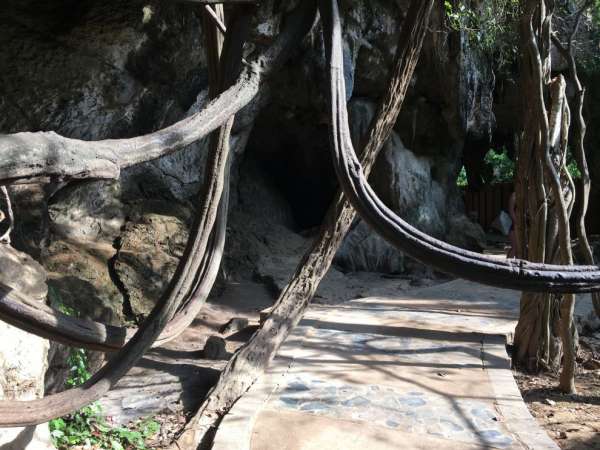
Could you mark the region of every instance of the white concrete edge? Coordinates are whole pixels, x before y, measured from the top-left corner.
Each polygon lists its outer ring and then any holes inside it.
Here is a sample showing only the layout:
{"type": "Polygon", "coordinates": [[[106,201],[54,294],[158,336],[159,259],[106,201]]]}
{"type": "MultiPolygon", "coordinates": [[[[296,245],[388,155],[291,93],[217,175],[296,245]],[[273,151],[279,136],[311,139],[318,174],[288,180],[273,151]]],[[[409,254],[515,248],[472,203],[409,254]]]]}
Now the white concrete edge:
{"type": "MultiPolygon", "coordinates": [[[[260,412],[287,377],[290,368],[293,364],[293,360],[287,360],[285,364],[275,362],[266,373],[263,373],[244,395],[239,399],[224,417],[219,425],[213,441],[212,450],[250,450],[251,446],[253,429],[260,412]]],[[[301,339],[307,334],[309,327],[297,326],[290,335],[301,339]]],[[[282,347],[286,346],[287,338],[282,347]]]]}
{"type": "Polygon", "coordinates": [[[497,410],[507,428],[524,448],[535,450],[560,450],[559,446],[548,436],[531,414],[522,397],[511,370],[511,361],[506,351],[506,336],[482,335],[482,359],[496,397],[495,404],[497,410]]]}

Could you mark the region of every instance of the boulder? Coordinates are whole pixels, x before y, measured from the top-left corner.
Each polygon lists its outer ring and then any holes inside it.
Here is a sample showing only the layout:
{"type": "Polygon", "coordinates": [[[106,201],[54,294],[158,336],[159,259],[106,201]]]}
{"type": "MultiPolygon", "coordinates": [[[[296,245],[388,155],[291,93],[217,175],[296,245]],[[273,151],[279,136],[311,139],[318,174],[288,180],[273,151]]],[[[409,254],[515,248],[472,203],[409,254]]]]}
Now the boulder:
{"type": "MultiPolygon", "coordinates": [[[[393,133],[383,148],[369,178],[372,186],[385,204],[408,222],[420,230],[439,237],[446,233],[446,222],[445,218],[448,213],[448,203],[446,193],[440,184],[432,178],[432,160],[425,156],[419,156],[405,147],[397,133],[393,133]]],[[[403,272],[406,268],[403,254],[379,236],[358,218],[358,223],[354,225],[336,256],[335,263],[346,271],[375,271],[391,273],[403,272]]],[[[358,99],[350,103],[351,125],[354,145],[358,146],[366,132],[375,112],[375,105],[368,100],[358,99]]]]}
{"type": "Polygon", "coordinates": [[[120,181],[110,181],[74,183],[58,191],[48,207],[48,212],[52,231],[63,238],[73,241],[82,242],[94,242],[104,241],[111,243],[120,233],[121,228],[125,222],[125,209],[120,199],[121,194],[120,181]]]}
{"type": "Polygon", "coordinates": [[[458,214],[450,217],[448,221],[448,228],[449,228],[446,240],[452,244],[465,249],[481,252],[487,247],[486,240],[486,236],[484,231],[480,225],[472,221],[465,214],[458,214]]]}
{"type": "MultiPolygon", "coordinates": [[[[0,321],[0,398],[7,400],[30,400],[44,396],[44,383],[49,345],[48,341],[0,321]]],[[[32,299],[43,302],[47,295],[46,275],[42,267],[30,257],[5,244],[0,244],[0,282],[32,299]]],[[[53,449],[47,424],[37,426],[0,428],[0,448],[14,450],[34,450],[53,449]]]]}
{"type": "Polygon", "coordinates": [[[405,272],[404,255],[389,244],[366,224],[362,220],[358,220],[353,228],[349,233],[340,249],[337,253],[335,259],[336,265],[345,272],[354,272],[363,271],[393,273],[405,272]]]}
{"type": "Polygon", "coordinates": [[[87,318],[117,325],[124,322],[123,308],[123,295],[113,281],[112,265],[116,250],[111,243],[105,242],[92,243],[88,242],[75,242],[57,238],[52,241],[44,253],[42,261],[48,272],[50,291],[49,299],[54,307],[66,306],[76,311],[80,317],[87,318]]]}
{"type": "Polygon", "coordinates": [[[208,338],[205,344],[202,354],[203,358],[211,360],[227,360],[230,356],[226,348],[226,341],[221,337],[213,335],[208,338]]]}
{"type": "Polygon", "coordinates": [[[185,248],[188,236],[191,213],[190,209],[180,204],[156,201],[158,202],[144,202],[133,205],[130,209],[131,217],[120,237],[120,247],[115,258],[114,269],[115,274],[126,298],[125,308],[130,308],[129,312],[136,318],[146,316],[152,309],[166,287],[176,268],[185,248]]]}
{"type": "Polygon", "coordinates": [[[249,319],[241,317],[243,318],[236,317],[231,319],[225,324],[221,327],[220,332],[223,335],[227,335],[236,333],[245,329],[249,326],[249,319]]]}

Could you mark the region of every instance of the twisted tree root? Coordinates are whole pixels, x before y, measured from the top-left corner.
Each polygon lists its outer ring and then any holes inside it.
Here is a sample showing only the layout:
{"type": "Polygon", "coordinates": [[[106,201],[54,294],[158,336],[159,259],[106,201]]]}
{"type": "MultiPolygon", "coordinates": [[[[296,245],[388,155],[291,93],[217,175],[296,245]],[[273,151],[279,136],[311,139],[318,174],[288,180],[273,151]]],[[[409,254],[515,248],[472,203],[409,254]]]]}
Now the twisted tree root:
{"type": "MultiPolygon", "coordinates": [[[[129,329],[108,325],[98,322],[68,316],[47,306],[31,302],[20,294],[0,284],[0,318],[10,324],[42,337],[54,340],[68,345],[102,351],[113,352],[121,348],[135,334],[135,329],[129,329]]],[[[181,308],[165,328],[154,344],[159,345],[176,337],[193,321],[204,303],[214,282],[222,256],[225,236],[228,192],[226,186],[208,249],[197,271],[198,286],[191,298],[185,300],[181,308]]],[[[304,2],[296,12],[292,13],[280,35],[270,47],[250,65],[252,76],[256,76],[256,83],[275,70],[288,58],[291,51],[300,41],[311,27],[315,16],[315,6],[309,2],[304,2]]],[[[246,66],[236,84],[248,74],[250,69],[246,66]]],[[[207,108],[209,111],[215,103],[211,102],[207,108]]],[[[223,98],[223,94],[218,96],[217,100],[223,98]]],[[[224,92],[231,93],[231,88],[224,92]]]]}
{"type": "MultiPolygon", "coordinates": [[[[202,440],[208,446],[211,434],[220,419],[254,382],[271,361],[281,344],[300,320],[320,282],[327,272],[337,251],[356,216],[354,209],[339,191],[329,210],[318,237],[302,258],[292,279],[280,295],[264,325],[232,358],[222,373],[217,384],[210,392],[201,407],[172,448],[177,449],[196,449],[202,440]]],[[[389,137],[397,118],[416,65],[427,29],[430,14],[434,0],[412,0],[407,16],[402,26],[395,58],[394,70],[388,88],[370,128],[361,158],[367,172],[371,169],[379,152],[389,137]]]]}
{"type": "Polygon", "coordinates": [[[567,266],[532,263],[521,260],[503,261],[456,247],[434,238],[411,226],[383,204],[369,185],[354,151],[350,136],[345,99],[340,17],[336,0],[327,0],[320,4],[325,30],[327,58],[330,70],[331,118],[332,122],[331,141],[333,160],[339,182],[345,194],[363,220],[384,238],[406,254],[419,261],[440,271],[462,278],[494,286],[524,291],[542,291],[566,293],[600,291],[600,269],[596,266],[567,266]]]}
{"type": "MultiPolygon", "coordinates": [[[[230,117],[219,133],[219,138],[212,147],[207,165],[205,180],[198,198],[201,205],[183,256],[167,289],[142,325],[128,343],[103,367],[89,380],[81,386],[45,398],[22,402],[14,401],[0,401],[0,426],[24,426],[38,424],[72,412],[98,399],[114,386],[118,381],[145,353],[174,316],[182,301],[193,293],[196,286],[196,274],[207,249],[211,231],[214,226],[226,176],[229,152],[229,135],[233,122],[230,117]]],[[[228,50],[223,58],[234,72],[241,61],[241,53],[249,19],[248,15],[242,15],[231,27],[225,46],[228,50]]]]}

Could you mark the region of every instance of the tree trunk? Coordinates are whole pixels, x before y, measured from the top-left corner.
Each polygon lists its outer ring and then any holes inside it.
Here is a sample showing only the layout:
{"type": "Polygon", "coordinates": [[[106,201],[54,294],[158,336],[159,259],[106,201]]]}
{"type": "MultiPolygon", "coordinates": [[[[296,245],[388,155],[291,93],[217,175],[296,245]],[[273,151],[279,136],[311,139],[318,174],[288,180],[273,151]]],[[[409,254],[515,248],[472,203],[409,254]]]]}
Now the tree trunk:
{"type": "MultiPolygon", "coordinates": [[[[322,279],[327,273],[335,255],[356,216],[355,210],[339,191],[321,227],[319,235],[311,247],[304,255],[292,279],[281,294],[265,323],[246,345],[235,354],[224,370],[217,384],[211,391],[207,399],[173,448],[192,449],[201,444],[208,445],[212,435],[211,430],[238,399],[251,386],[272,360],[281,344],[300,320],[322,279]]],[[[370,171],[381,149],[387,140],[395,123],[416,65],[427,29],[433,0],[412,0],[400,34],[393,75],[385,96],[371,125],[361,157],[366,175],[370,171]]]]}
{"type": "MultiPolygon", "coordinates": [[[[552,10],[544,0],[522,0],[524,14],[521,23],[522,60],[521,65],[521,88],[524,94],[523,115],[523,127],[517,163],[516,191],[518,220],[516,226],[519,245],[518,252],[519,257],[535,262],[565,264],[573,264],[569,222],[575,195],[573,182],[566,169],[567,140],[570,118],[565,92],[565,83],[562,75],[550,81],[550,45],[552,10]]],[[[576,332],[573,322],[574,294],[557,295],[546,293],[523,293],[521,299],[520,316],[515,332],[515,363],[529,371],[556,370],[560,367],[562,351],[564,355],[560,384],[560,389],[570,393],[574,392],[574,378],[576,343],[576,332]]]]}
{"type": "MultiPolygon", "coordinates": [[[[217,212],[225,179],[229,150],[229,134],[232,121],[227,121],[228,126],[222,128],[219,132],[219,144],[209,157],[205,171],[205,179],[198,197],[200,204],[184,253],[166,290],[162,295],[147,318],[130,341],[84,384],[65,391],[39,399],[20,402],[4,400],[0,402],[0,426],[22,426],[42,423],[73,412],[99,399],[119,381],[143,356],[173,317],[181,304],[192,292],[195,286],[195,275],[208,247],[209,238],[217,217],[217,212]]],[[[243,16],[237,21],[235,30],[229,33],[225,44],[224,59],[234,66],[241,65],[242,59],[241,55],[249,17],[243,16]]]]}
{"type": "MultiPolygon", "coordinates": [[[[571,110],[574,114],[571,128],[573,154],[581,174],[580,185],[581,200],[576,223],[576,232],[581,254],[585,263],[591,265],[595,264],[593,253],[587,235],[585,223],[591,188],[591,180],[584,145],[587,127],[583,114],[583,109],[585,98],[585,90],[579,77],[575,55],[574,41],[584,14],[593,4],[593,0],[588,0],[582,6],[577,13],[574,25],[565,46],[556,35],[552,35],[552,40],[568,65],[568,80],[571,84],[575,92],[571,104],[571,110]]],[[[600,319],[600,293],[594,292],[591,297],[596,314],[600,319]]]]}

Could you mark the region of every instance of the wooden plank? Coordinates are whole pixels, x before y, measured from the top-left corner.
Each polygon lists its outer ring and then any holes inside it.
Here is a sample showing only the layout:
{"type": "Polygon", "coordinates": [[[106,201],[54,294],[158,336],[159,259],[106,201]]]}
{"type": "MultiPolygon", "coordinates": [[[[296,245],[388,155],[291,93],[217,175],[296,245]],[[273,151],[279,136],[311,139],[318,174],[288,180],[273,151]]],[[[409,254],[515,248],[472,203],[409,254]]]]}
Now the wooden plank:
{"type": "Polygon", "coordinates": [[[486,197],[486,193],[485,188],[480,191],[479,197],[480,201],[480,222],[481,226],[485,229],[487,227],[485,227],[487,219],[487,211],[486,204],[487,206],[486,197]]]}
{"type": "Polygon", "coordinates": [[[494,187],[493,197],[493,201],[494,217],[492,218],[492,222],[499,215],[502,209],[502,197],[503,187],[502,185],[498,185],[494,187]]]}

